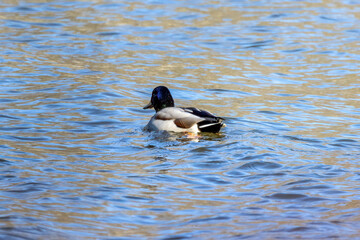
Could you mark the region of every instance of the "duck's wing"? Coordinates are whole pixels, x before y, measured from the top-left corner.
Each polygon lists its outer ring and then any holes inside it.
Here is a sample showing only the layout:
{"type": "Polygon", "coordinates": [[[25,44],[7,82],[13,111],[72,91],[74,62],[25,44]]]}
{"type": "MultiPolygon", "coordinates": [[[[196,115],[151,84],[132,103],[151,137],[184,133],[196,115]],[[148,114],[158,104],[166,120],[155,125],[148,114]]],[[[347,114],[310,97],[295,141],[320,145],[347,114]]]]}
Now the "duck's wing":
{"type": "Polygon", "coordinates": [[[190,108],[181,108],[185,111],[189,113],[202,119],[202,120],[197,123],[198,125],[199,130],[203,132],[219,132],[220,130],[224,125],[223,121],[224,119],[220,117],[218,117],[207,111],[192,107],[188,107],[190,108]]]}
{"type": "Polygon", "coordinates": [[[202,117],[193,114],[188,111],[184,111],[186,110],[183,108],[169,107],[163,109],[155,114],[155,119],[158,120],[165,120],[163,121],[169,120],[173,120],[176,126],[180,128],[190,128],[194,125],[204,120],[202,117]]]}
{"type": "Polygon", "coordinates": [[[212,119],[215,120],[215,119],[218,120],[220,119],[223,120],[223,118],[215,116],[215,115],[207,111],[192,107],[188,107],[186,108],[182,108],[184,111],[201,118],[208,120],[212,119]]]}

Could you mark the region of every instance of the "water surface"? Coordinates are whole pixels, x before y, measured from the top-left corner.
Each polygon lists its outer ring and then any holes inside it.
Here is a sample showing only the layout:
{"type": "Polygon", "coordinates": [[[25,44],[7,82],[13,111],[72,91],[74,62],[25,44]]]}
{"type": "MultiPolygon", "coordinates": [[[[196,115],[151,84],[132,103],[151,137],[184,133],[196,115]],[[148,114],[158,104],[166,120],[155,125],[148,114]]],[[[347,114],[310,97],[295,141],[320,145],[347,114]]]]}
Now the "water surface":
{"type": "Polygon", "coordinates": [[[312,2],[292,1],[97,1],[9,1],[0,2],[0,51],[2,57],[0,61],[0,121],[0,237],[6,239],[287,239],[354,239],[360,235],[359,159],[360,155],[360,85],[359,80],[360,58],[359,45],[360,7],[356,1],[334,1],[328,0],[312,2]],[[196,142],[183,136],[143,132],[143,128],[154,111],[141,109],[149,101],[152,89],[158,85],[167,85],[171,90],[177,105],[203,108],[226,118],[226,126],[219,135],[206,134],[196,142]]]}

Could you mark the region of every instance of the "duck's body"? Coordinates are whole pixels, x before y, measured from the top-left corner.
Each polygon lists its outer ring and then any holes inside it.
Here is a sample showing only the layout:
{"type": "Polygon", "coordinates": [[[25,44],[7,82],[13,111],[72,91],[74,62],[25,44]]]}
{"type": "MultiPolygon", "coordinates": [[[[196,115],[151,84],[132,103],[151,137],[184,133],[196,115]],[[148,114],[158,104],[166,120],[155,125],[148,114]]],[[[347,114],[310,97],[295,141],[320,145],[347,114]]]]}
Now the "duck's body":
{"type": "Polygon", "coordinates": [[[159,86],[153,90],[151,101],[144,109],[155,107],[156,113],[150,120],[145,129],[152,131],[161,131],[184,132],[198,133],[201,132],[210,132],[217,133],[224,126],[223,119],[214,115],[209,112],[195,108],[182,108],[174,106],[174,102],[169,90],[163,86],[159,86]]]}

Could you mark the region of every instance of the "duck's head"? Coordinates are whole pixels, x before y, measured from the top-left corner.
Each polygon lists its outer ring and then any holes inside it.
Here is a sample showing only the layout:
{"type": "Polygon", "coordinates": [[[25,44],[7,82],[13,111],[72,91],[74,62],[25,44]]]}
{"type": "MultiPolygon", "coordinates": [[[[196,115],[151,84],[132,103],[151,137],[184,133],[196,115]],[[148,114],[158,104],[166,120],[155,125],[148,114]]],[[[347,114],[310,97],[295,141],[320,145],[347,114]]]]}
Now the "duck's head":
{"type": "Polygon", "coordinates": [[[174,101],[170,92],[168,88],[164,86],[158,86],[153,90],[151,99],[150,103],[146,105],[143,109],[154,108],[156,112],[157,112],[164,108],[169,107],[174,107],[174,101]]]}

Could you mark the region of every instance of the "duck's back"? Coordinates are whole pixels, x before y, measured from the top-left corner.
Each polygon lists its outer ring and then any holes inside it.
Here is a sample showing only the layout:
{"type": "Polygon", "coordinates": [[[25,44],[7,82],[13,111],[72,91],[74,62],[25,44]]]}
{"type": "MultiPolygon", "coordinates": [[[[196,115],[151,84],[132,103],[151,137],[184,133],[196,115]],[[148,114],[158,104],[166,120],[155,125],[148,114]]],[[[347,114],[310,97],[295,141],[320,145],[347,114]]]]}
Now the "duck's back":
{"type": "Polygon", "coordinates": [[[163,131],[184,132],[192,132],[196,133],[201,132],[211,132],[215,133],[219,132],[223,125],[223,119],[214,115],[207,111],[194,108],[185,108],[169,107],[161,110],[156,113],[149,122],[147,127],[149,130],[158,131],[165,130],[163,131]]]}
{"type": "Polygon", "coordinates": [[[152,117],[147,126],[147,129],[153,131],[162,131],[185,132],[190,132],[197,133],[200,131],[196,123],[202,121],[202,118],[185,111],[184,109],[175,107],[169,107],[163,109],[159,111],[152,117]]]}

